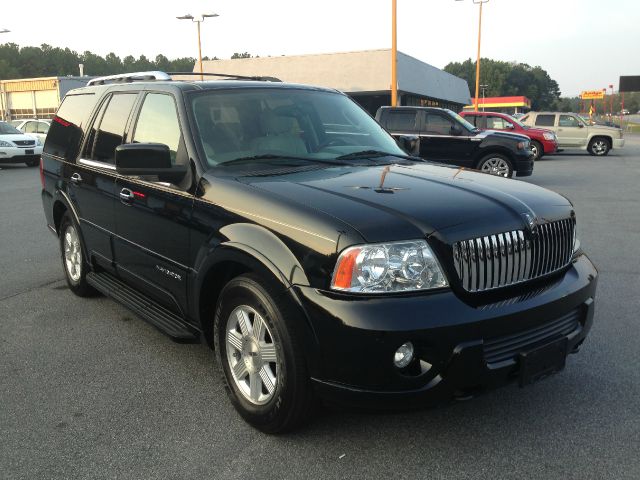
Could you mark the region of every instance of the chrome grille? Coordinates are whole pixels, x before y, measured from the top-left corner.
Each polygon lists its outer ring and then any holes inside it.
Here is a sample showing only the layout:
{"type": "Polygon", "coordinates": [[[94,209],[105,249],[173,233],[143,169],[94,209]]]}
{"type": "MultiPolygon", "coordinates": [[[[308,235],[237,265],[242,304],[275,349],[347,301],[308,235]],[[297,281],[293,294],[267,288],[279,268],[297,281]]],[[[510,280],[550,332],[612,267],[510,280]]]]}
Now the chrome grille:
{"type": "Polygon", "coordinates": [[[13,142],[16,146],[23,147],[35,146],[36,143],[35,140],[14,140],[13,142]]]}
{"type": "Polygon", "coordinates": [[[573,233],[575,226],[574,218],[537,225],[533,233],[525,235],[524,230],[515,230],[458,242],[453,245],[454,264],[457,274],[464,289],[470,292],[479,292],[516,284],[546,275],[562,268],[570,262],[573,251],[573,233]]]}

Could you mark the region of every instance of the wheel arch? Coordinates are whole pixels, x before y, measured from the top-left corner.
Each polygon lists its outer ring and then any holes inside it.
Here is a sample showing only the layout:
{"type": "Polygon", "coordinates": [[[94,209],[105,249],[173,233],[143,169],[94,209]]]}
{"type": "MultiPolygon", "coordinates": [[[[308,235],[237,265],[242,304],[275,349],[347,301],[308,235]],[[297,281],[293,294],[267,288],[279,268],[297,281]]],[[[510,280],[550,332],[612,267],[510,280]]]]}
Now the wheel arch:
{"type": "Polygon", "coordinates": [[[511,162],[513,169],[515,166],[513,155],[507,148],[499,146],[492,146],[490,147],[486,147],[486,149],[479,150],[478,154],[477,154],[473,164],[475,169],[478,167],[481,161],[489,155],[494,154],[499,154],[504,156],[511,162]]]}

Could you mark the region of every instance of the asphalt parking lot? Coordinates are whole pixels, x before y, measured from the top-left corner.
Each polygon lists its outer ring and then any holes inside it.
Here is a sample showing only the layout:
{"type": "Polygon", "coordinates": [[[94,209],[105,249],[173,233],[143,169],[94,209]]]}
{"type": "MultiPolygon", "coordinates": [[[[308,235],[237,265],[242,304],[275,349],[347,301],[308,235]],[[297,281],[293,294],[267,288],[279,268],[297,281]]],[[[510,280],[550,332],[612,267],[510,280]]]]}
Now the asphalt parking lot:
{"type": "Polygon", "coordinates": [[[59,478],[266,478],[329,478],[640,479],[640,228],[640,136],[627,136],[627,146],[602,159],[575,152],[543,158],[527,181],[566,194],[576,205],[581,243],[599,269],[600,276],[594,328],[579,354],[570,357],[564,372],[525,389],[507,387],[466,402],[418,412],[382,414],[328,409],[303,431],[284,436],[266,436],[247,426],[233,410],[215,370],[213,353],[205,346],[176,344],[119,305],[107,298],[79,299],[65,288],[56,239],[46,229],[39,193],[38,169],[19,166],[0,166],[0,380],[0,478],[14,479],[59,478]]]}

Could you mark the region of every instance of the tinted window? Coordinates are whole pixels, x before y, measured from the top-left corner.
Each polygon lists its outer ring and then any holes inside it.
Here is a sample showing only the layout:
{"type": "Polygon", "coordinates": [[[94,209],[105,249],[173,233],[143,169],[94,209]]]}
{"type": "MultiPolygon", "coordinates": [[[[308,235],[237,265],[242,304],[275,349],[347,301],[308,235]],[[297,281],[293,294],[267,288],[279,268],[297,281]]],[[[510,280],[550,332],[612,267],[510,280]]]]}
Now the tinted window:
{"type": "Polygon", "coordinates": [[[559,120],[559,126],[564,127],[578,127],[579,125],[579,121],[574,117],[570,115],[560,115],[559,120]]]}
{"type": "Polygon", "coordinates": [[[123,138],[126,124],[135,101],[137,94],[114,94],[109,101],[96,133],[96,138],[91,159],[102,162],[114,164],[115,148],[123,143],[123,138]]]}
{"type": "Polygon", "coordinates": [[[486,117],[477,115],[470,115],[468,116],[464,116],[465,121],[466,120],[474,126],[481,129],[486,129],[486,117]]]}
{"type": "Polygon", "coordinates": [[[451,128],[454,124],[453,120],[447,117],[438,114],[428,113],[426,116],[425,129],[425,133],[429,133],[443,135],[451,135],[451,128]]]}
{"type": "Polygon", "coordinates": [[[1,122],[0,120],[0,134],[20,134],[24,133],[22,132],[10,124],[9,123],[1,122]]]}
{"type": "Polygon", "coordinates": [[[175,103],[172,96],[163,94],[148,94],[145,98],[138,120],[135,130],[133,141],[136,143],[160,143],[168,146],[170,150],[172,162],[175,163],[176,158],[181,139],[181,135],[175,103]]]}
{"type": "Polygon", "coordinates": [[[95,99],[95,95],[92,93],[84,95],[67,95],[59,109],[56,116],[51,124],[50,131],[47,136],[44,148],[44,153],[49,154],[70,160],[74,160],[77,155],[80,142],[82,138],[83,128],[94,105],[95,99]]]}
{"type": "Polygon", "coordinates": [[[535,125],[538,126],[554,126],[555,120],[555,115],[551,114],[552,115],[538,115],[536,118],[535,125]]]}
{"type": "Polygon", "coordinates": [[[401,111],[388,110],[387,129],[392,131],[417,132],[416,119],[417,116],[415,111],[401,111]]]}

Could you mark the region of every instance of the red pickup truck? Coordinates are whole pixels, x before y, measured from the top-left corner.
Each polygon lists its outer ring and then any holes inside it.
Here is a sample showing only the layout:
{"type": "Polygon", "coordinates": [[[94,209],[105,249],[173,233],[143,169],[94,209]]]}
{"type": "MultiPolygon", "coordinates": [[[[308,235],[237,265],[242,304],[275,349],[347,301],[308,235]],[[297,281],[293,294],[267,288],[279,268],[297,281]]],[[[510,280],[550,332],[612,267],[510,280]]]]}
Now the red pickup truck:
{"type": "Polygon", "coordinates": [[[504,130],[528,136],[531,140],[531,149],[534,154],[534,160],[540,159],[543,155],[554,153],[559,151],[556,136],[554,132],[550,130],[529,127],[510,116],[506,114],[494,112],[484,112],[466,111],[460,113],[461,116],[481,130],[504,130]]]}

